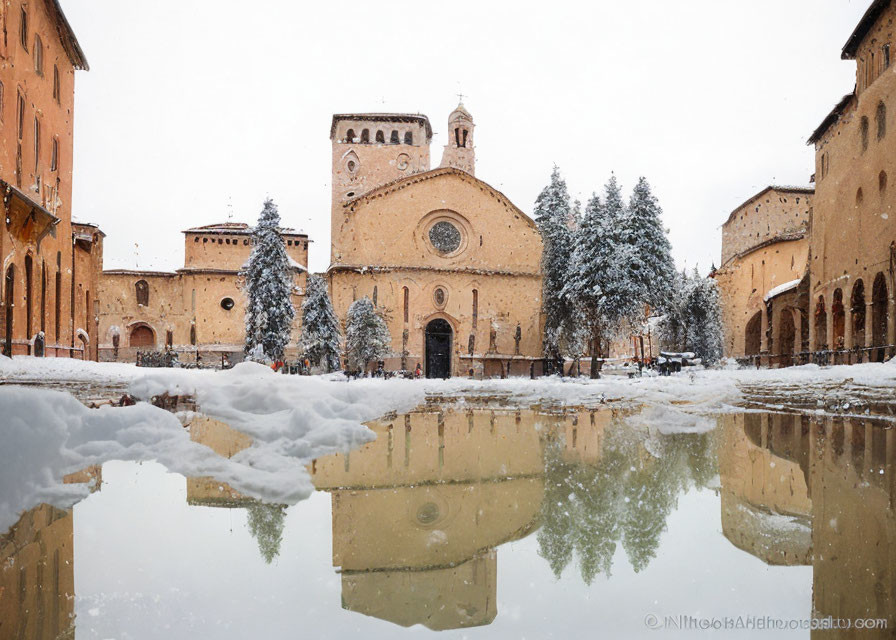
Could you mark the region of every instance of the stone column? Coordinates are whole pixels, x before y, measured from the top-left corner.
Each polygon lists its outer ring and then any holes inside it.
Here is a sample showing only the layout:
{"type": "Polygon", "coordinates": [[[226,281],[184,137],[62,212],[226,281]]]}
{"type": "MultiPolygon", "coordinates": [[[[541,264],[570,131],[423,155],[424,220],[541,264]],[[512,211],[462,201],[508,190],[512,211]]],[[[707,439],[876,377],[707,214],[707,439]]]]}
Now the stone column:
{"type": "Polygon", "coordinates": [[[826,343],[828,349],[833,349],[834,339],[834,316],[833,309],[828,307],[826,303],[826,308],[827,312],[826,317],[826,343]]]}
{"type": "Polygon", "coordinates": [[[761,307],[761,318],[760,341],[759,363],[767,365],[768,363],[768,336],[769,320],[767,310],[767,306],[764,302],[761,307]]]}
{"type": "MultiPolygon", "coordinates": [[[[887,344],[892,345],[896,344],[896,297],[889,297],[887,304],[887,344]]],[[[893,347],[889,347],[887,355],[890,357],[895,356],[893,347]]]]}
{"type": "MultiPolygon", "coordinates": [[[[865,347],[871,348],[874,344],[873,329],[873,301],[871,298],[874,296],[869,295],[866,302],[865,317],[865,347]]],[[[858,362],[867,362],[871,361],[871,351],[866,351],[858,362]]]]}
{"type": "Polygon", "coordinates": [[[812,352],[816,350],[815,314],[815,308],[814,304],[810,299],[809,311],[807,319],[809,326],[809,338],[808,351],[812,352]]]}

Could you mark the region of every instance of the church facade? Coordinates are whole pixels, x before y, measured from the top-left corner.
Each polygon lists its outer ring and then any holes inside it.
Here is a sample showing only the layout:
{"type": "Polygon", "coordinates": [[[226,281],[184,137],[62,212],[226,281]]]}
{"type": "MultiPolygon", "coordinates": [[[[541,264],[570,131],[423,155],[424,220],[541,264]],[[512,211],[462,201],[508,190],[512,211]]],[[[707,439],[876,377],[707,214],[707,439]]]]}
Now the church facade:
{"type": "Polygon", "coordinates": [[[461,104],[449,116],[447,139],[440,165],[430,169],[431,124],[424,114],[334,114],[330,134],[332,149],[331,262],[326,275],[337,316],[344,322],[351,303],[367,296],[388,323],[393,351],[385,361],[386,370],[413,370],[419,363],[427,377],[523,375],[540,372],[542,347],[541,286],[541,239],[533,220],[497,190],[475,176],[474,122],[468,111],[461,104]]]}

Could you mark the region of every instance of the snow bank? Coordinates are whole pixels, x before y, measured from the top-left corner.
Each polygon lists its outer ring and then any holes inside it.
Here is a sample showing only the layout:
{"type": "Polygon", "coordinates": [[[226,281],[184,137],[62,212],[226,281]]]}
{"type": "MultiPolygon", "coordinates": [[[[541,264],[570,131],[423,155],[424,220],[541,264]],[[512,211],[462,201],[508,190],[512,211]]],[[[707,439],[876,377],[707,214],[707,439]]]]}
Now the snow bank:
{"type": "Polygon", "coordinates": [[[17,356],[11,359],[0,355],[0,381],[30,381],[113,382],[125,383],[144,374],[145,370],[128,363],[100,363],[67,358],[42,358],[26,356],[17,356]]]}

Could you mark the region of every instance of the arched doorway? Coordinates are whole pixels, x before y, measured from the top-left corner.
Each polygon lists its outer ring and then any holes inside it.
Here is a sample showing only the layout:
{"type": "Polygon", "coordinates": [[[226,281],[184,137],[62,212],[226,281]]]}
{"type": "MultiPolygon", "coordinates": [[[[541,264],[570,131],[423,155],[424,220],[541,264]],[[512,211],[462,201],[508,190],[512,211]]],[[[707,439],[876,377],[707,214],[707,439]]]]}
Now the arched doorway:
{"type": "Polygon", "coordinates": [[[756,312],[747,324],[745,332],[745,339],[744,356],[750,356],[759,355],[761,347],[761,312],[756,312]]]}
{"type": "Polygon", "coordinates": [[[824,296],[819,294],[814,314],[815,336],[815,343],[812,348],[818,352],[827,348],[827,315],[824,296]]]}
{"type": "Polygon", "coordinates": [[[425,373],[427,378],[448,378],[451,374],[451,355],[453,339],[453,332],[449,323],[445,319],[438,318],[429,322],[426,327],[425,340],[425,357],[426,369],[425,373]]]}
{"type": "Polygon", "coordinates": [[[852,289],[850,304],[852,327],[853,342],[852,343],[853,347],[862,348],[866,346],[865,324],[866,322],[866,307],[864,285],[863,281],[859,278],[855,283],[852,289]]]}
{"type": "Polygon", "coordinates": [[[129,339],[129,346],[139,348],[155,348],[155,340],[154,333],[150,327],[146,325],[136,325],[131,331],[129,339]]]}
{"type": "Polygon", "coordinates": [[[833,329],[833,344],[828,346],[831,350],[842,350],[844,346],[845,324],[845,308],[843,304],[843,294],[842,289],[837,288],[834,292],[832,305],[831,309],[833,329]]]}
{"type": "Polygon", "coordinates": [[[12,357],[13,324],[14,302],[15,276],[15,267],[11,263],[6,272],[4,286],[5,298],[4,296],[5,329],[3,345],[3,355],[12,357]]]}
{"type": "Polygon", "coordinates": [[[793,356],[796,345],[796,329],[792,309],[787,308],[782,311],[780,319],[781,324],[777,350],[779,357],[779,366],[790,366],[793,362],[793,356]]]}
{"type": "Polygon", "coordinates": [[[86,361],[90,359],[89,354],[89,339],[83,330],[78,330],[78,337],[80,342],[81,350],[81,355],[82,359],[86,361]]]}
{"type": "Polygon", "coordinates": [[[33,340],[34,346],[34,356],[39,357],[45,357],[45,338],[43,332],[39,332],[41,333],[36,334],[33,340]]]}
{"type": "Polygon", "coordinates": [[[874,349],[871,355],[871,360],[877,362],[883,362],[886,357],[886,348],[885,348],[887,337],[887,304],[888,294],[886,281],[883,273],[878,273],[874,280],[872,292],[872,345],[879,348],[874,349]]]}

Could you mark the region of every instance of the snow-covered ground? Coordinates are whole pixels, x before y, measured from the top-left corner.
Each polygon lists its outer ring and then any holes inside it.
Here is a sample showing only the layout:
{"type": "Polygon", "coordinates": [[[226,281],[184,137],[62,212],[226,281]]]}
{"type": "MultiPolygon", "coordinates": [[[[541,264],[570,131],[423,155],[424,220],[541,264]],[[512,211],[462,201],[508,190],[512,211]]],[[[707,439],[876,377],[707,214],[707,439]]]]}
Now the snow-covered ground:
{"type": "Polygon", "coordinates": [[[137,368],[132,365],[45,358],[0,358],[0,532],[14,523],[22,510],[42,501],[66,507],[87,494],[87,486],[62,484],[63,475],[111,460],[157,460],[171,470],[190,476],[212,476],[244,494],[271,502],[291,504],[306,497],[313,489],[305,466],[314,458],[337,451],[349,451],[374,437],[363,423],[392,411],[405,412],[433,397],[445,402],[464,403],[476,398],[497,397],[505,404],[546,408],[602,404],[638,407],[638,422],[661,431],[704,431],[714,427],[716,414],[735,410],[751,396],[775,397],[783,406],[790,396],[804,400],[819,394],[836,394],[836,408],[849,410],[851,394],[891,401],[896,393],[896,366],[888,363],[820,368],[814,365],[774,370],[728,368],[686,372],[668,377],[648,376],[632,379],[611,375],[600,380],[547,378],[476,381],[467,379],[433,380],[364,379],[349,382],[340,376],[284,376],[258,364],[244,363],[228,371],[137,368]],[[85,384],[127,387],[142,401],[164,393],[193,396],[201,413],[217,418],[252,437],[252,446],[228,459],[193,441],[176,416],[143,401],[132,407],[89,409],[68,393],[33,387],[38,381],[59,386],[85,384]]]}

